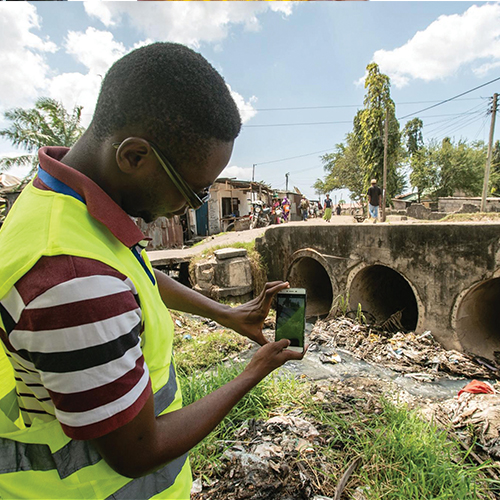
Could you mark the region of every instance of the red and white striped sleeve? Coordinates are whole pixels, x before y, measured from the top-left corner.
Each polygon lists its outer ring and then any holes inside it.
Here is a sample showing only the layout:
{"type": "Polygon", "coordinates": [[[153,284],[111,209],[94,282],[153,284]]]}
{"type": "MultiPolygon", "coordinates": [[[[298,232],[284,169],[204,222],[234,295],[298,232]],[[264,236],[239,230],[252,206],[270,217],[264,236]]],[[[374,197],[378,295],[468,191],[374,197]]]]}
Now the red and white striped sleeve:
{"type": "Polygon", "coordinates": [[[17,283],[0,303],[3,323],[10,326],[2,337],[12,359],[29,372],[36,371],[54,406],[54,413],[68,436],[75,439],[93,439],[106,434],[128,423],[140,412],[151,392],[149,373],[140,347],[142,330],[141,311],[136,289],[129,278],[103,263],[90,259],[68,256],[44,257],[17,283]]]}

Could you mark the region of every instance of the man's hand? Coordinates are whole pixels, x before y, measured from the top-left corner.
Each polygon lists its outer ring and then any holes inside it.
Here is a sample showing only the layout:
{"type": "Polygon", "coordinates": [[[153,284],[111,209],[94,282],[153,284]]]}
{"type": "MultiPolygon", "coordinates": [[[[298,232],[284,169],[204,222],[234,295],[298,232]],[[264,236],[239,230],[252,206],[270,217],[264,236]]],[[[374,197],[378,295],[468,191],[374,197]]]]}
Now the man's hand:
{"type": "Polygon", "coordinates": [[[289,282],[276,281],[274,282],[268,282],[258,297],[242,305],[227,311],[227,318],[223,324],[228,327],[256,342],[263,346],[267,341],[262,332],[262,326],[269,313],[272,300],[275,294],[284,289],[289,288],[289,282]]]}
{"type": "Polygon", "coordinates": [[[292,360],[301,360],[304,356],[306,349],[302,352],[298,352],[286,349],[290,346],[290,341],[287,339],[282,339],[277,342],[268,343],[260,348],[254,355],[252,359],[245,369],[245,372],[253,374],[260,380],[282,365],[287,361],[292,360]]]}

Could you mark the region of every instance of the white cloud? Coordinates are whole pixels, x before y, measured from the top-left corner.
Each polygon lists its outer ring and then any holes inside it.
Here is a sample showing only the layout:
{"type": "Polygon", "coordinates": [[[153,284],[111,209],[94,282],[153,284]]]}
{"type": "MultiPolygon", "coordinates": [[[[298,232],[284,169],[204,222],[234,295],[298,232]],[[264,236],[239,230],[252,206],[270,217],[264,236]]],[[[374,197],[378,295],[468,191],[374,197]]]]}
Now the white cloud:
{"type": "Polygon", "coordinates": [[[124,45],[114,40],[113,34],[108,31],[99,31],[94,28],[88,27],[85,33],[79,32],[69,31],[65,41],[65,46],[67,53],[71,55],[79,62],[86,66],[88,70],[96,74],[104,75],[112,64],[126,53],[126,49],[124,45]]]}
{"type": "Polygon", "coordinates": [[[197,49],[202,42],[215,43],[219,42],[227,37],[232,25],[243,25],[247,31],[256,31],[260,29],[258,16],[268,11],[278,12],[285,16],[291,15],[293,10],[292,2],[160,2],[127,3],[115,2],[103,2],[96,8],[93,2],[85,2],[84,6],[89,15],[97,18],[107,26],[112,22],[118,22],[128,16],[133,27],[149,37],[158,40],[165,40],[182,43],[197,49]]]}
{"type": "MultiPolygon", "coordinates": [[[[442,15],[424,30],[418,32],[404,45],[393,50],[377,50],[372,58],[379,66],[381,71],[389,76],[396,87],[402,87],[408,84],[411,79],[421,79],[425,81],[444,79],[457,73],[460,68],[469,65],[477,76],[483,76],[500,63],[500,4],[473,5],[461,15],[442,15]]],[[[357,82],[364,82],[364,77],[357,82]]]]}
{"type": "MultiPolygon", "coordinates": [[[[116,26],[128,16],[132,25],[144,36],[143,40],[128,48],[118,41],[111,32],[90,27],[84,32],[68,31],[62,46],[58,48],[52,41],[36,34],[40,27],[41,21],[35,5],[27,2],[0,2],[0,68],[0,86],[2,90],[0,114],[7,109],[19,106],[31,106],[37,97],[48,96],[61,100],[68,110],[79,104],[84,107],[82,121],[85,126],[89,124],[98,95],[101,79],[112,64],[130,50],[160,40],[176,41],[197,48],[202,43],[210,43],[220,47],[234,25],[241,25],[247,30],[260,30],[259,15],[272,11],[289,17],[294,8],[286,2],[281,5],[269,5],[275,2],[214,2],[209,4],[202,2],[143,2],[92,2],[83,4],[87,13],[109,27],[116,26]],[[45,54],[63,49],[86,68],[80,72],[62,73],[48,66],[45,54]]],[[[246,100],[240,93],[230,89],[240,111],[244,123],[257,114],[253,106],[256,101],[255,95],[246,100]]]]}
{"type": "Polygon", "coordinates": [[[86,1],[85,4],[85,10],[90,16],[98,18],[106,27],[112,26],[116,24],[116,20],[113,17],[110,9],[107,8],[105,2],[97,1],[86,1]]]}
{"type": "Polygon", "coordinates": [[[257,97],[253,96],[247,101],[237,92],[232,89],[230,85],[227,85],[234,100],[239,110],[242,122],[243,123],[247,122],[257,114],[257,110],[253,106],[257,101],[257,97]]]}
{"type": "Polygon", "coordinates": [[[235,166],[231,166],[225,168],[222,172],[219,177],[236,178],[240,180],[251,180],[252,176],[252,168],[247,168],[235,166]]]}
{"type": "Polygon", "coordinates": [[[2,88],[1,111],[10,108],[27,104],[39,95],[39,90],[44,88],[47,82],[49,68],[45,60],[44,53],[57,51],[56,45],[49,40],[36,35],[32,32],[40,28],[40,20],[34,6],[27,2],[18,2],[14,3],[0,2],[0,9],[0,60],[0,87],[2,88]]]}

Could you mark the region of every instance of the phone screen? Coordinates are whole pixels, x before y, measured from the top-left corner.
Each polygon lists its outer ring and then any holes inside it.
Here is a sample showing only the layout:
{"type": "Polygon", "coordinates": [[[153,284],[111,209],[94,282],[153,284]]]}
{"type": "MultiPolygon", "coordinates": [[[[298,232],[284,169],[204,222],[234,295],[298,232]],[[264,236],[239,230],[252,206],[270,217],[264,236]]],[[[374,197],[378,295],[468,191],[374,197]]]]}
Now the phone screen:
{"type": "Polygon", "coordinates": [[[291,341],[289,348],[296,351],[303,351],[304,347],[305,314],[306,304],[306,289],[293,288],[277,293],[277,311],[275,341],[285,338],[291,341]]]}

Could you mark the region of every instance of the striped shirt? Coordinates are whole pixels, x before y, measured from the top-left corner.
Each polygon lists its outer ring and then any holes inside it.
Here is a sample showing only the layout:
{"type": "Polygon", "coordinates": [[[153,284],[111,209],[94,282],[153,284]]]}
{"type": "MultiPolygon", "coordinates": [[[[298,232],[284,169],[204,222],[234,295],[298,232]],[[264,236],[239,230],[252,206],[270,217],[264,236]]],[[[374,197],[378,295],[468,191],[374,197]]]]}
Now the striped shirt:
{"type": "Polygon", "coordinates": [[[0,302],[0,312],[5,329],[0,334],[15,371],[19,406],[26,425],[30,426],[35,418],[47,421],[57,418],[66,434],[73,439],[93,439],[106,434],[128,423],[140,412],[151,392],[149,373],[140,348],[142,328],[141,311],[137,293],[131,280],[111,267],[91,259],[64,255],[41,258],[29,272],[23,276],[0,302]]]}

